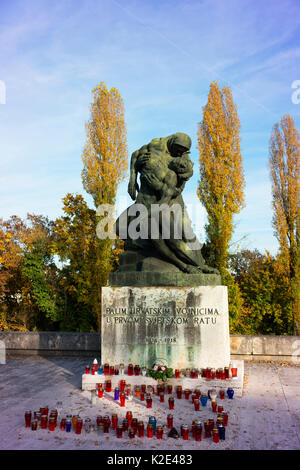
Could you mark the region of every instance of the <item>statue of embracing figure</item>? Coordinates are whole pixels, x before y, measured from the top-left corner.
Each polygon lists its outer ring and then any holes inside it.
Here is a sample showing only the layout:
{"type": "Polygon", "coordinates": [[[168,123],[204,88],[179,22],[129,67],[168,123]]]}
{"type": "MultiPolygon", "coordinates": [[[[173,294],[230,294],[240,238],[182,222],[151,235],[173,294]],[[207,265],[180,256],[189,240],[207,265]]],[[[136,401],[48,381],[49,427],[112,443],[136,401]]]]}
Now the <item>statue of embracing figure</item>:
{"type": "MultiPolygon", "coordinates": [[[[176,271],[193,274],[205,273],[210,274],[218,274],[218,270],[207,265],[201,253],[201,246],[194,233],[183,202],[182,193],[186,183],[193,174],[193,164],[190,158],[191,138],[183,133],[176,133],[163,138],[155,138],[148,144],[132,153],[130,165],[130,178],[128,188],[129,195],[135,202],[118,219],[115,226],[117,235],[123,238],[124,230],[124,220],[128,228],[136,216],[135,207],[139,211],[143,207],[143,213],[139,218],[139,225],[145,225],[146,229],[140,231],[145,235],[138,237],[130,237],[130,230],[126,231],[125,244],[125,254],[132,254],[137,253],[144,258],[155,258],[155,267],[160,269],[159,260],[163,270],[172,272],[176,271]],[[140,184],[137,182],[139,174],[140,184]]],[[[147,264],[139,262],[134,267],[134,262],[129,264],[131,268],[140,271],[147,270],[147,264]]]]}

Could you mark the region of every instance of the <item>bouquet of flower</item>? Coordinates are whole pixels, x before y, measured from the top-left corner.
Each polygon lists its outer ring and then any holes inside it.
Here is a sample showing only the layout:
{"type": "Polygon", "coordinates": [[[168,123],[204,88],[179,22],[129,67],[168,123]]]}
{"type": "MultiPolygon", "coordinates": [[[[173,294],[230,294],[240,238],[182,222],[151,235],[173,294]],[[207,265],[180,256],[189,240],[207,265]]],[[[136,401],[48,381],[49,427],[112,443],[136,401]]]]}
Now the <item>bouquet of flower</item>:
{"type": "Polygon", "coordinates": [[[148,369],[148,373],[147,375],[157,380],[161,380],[164,382],[169,378],[173,378],[173,369],[159,363],[158,364],[154,364],[152,368],[148,369]]]}

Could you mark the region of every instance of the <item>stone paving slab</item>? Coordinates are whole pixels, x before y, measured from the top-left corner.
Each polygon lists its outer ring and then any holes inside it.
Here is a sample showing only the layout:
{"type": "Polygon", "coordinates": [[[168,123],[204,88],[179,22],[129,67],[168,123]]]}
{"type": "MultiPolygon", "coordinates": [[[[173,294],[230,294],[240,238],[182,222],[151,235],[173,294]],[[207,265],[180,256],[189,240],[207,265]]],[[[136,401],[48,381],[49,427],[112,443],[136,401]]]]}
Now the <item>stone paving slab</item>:
{"type": "MultiPolygon", "coordinates": [[[[132,451],[145,449],[152,450],[219,450],[224,449],[243,450],[300,449],[300,367],[296,365],[281,366],[277,363],[245,363],[245,375],[243,397],[223,400],[224,409],[230,413],[229,422],[226,431],[226,440],[215,445],[211,439],[204,439],[200,442],[190,440],[186,441],[167,438],[161,441],[154,439],[124,438],[118,440],[111,431],[108,436],[95,432],[78,436],[73,432],[69,434],[57,429],[53,432],[46,430],[32,431],[24,428],[24,411],[28,408],[32,410],[44,405],[54,409],[58,400],[63,402],[62,413],[80,414],[82,418],[89,417],[95,420],[97,415],[117,413],[121,420],[130,408],[134,416],[147,422],[149,414],[154,414],[158,419],[158,424],[165,424],[168,411],[167,403],[160,404],[158,397],[153,397],[153,408],[150,413],[143,404],[134,400],[123,409],[110,398],[105,398],[95,405],[91,404],[89,391],[81,389],[82,372],[87,362],[85,358],[42,358],[38,356],[28,357],[9,357],[5,365],[0,365],[0,449],[57,449],[61,450],[100,449],[110,450],[123,449],[132,451]]],[[[181,424],[191,424],[192,420],[197,418],[203,421],[210,417],[216,417],[209,407],[201,407],[199,413],[194,411],[191,402],[175,399],[174,423],[178,431],[181,424]]]]}

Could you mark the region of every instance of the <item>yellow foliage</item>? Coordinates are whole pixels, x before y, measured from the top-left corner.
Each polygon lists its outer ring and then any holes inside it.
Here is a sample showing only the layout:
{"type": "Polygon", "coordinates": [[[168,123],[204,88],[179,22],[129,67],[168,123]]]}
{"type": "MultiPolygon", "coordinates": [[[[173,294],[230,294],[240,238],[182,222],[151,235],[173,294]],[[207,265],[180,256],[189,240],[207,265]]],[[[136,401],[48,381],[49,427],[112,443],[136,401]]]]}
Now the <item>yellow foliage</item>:
{"type": "Polygon", "coordinates": [[[229,243],[233,230],[233,214],[238,213],[244,205],[244,187],[245,183],[242,165],[242,157],[240,149],[240,140],[239,136],[240,124],[236,107],[229,87],[225,87],[220,90],[217,82],[212,82],[208,97],[208,101],[203,110],[203,119],[198,128],[198,141],[200,172],[200,179],[198,191],[198,196],[207,211],[208,217],[207,233],[209,241],[215,249],[216,264],[218,268],[225,267],[229,243]]]}

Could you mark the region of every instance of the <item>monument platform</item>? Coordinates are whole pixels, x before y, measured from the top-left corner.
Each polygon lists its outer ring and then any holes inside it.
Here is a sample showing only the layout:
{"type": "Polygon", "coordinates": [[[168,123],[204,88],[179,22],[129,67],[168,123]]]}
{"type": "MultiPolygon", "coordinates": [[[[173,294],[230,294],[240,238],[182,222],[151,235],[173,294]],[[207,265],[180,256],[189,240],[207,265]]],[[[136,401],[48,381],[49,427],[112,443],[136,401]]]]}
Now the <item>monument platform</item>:
{"type": "Polygon", "coordinates": [[[223,368],[228,366],[230,361],[230,347],[228,309],[227,286],[216,286],[180,287],[103,287],[102,292],[102,320],[101,349],[102,363],[123,364],[133,363],[150,368],[155,364],[160,362],[174,369],[191,368],[223,368]]]}
{"type": "MultiPolygon", "coordinates": [[[[242,397],[244,378],[244,361],[240,360],[235,361],[233,361],[238,370],[237,377],[223,380],[219,379],[213,379],[213,380],[200,377],[194,379],[189,377],[179,378],[170,378],[164,383],[173,385],[173,393],[175,393],[177,386],[181,385],[183,390],[187,389],[193,390],[199,387],[202,393],[207,393],[207,390],[214,389],[218,392],[220,390],[225,390],[226,393],[227,388],[233,388],[235,393],[235,397],[242,397]]],[[[138,376],[128,376],[127,374],[107,376],[100,374],[102,375],[82,374],[82,390],[96,390],[96,384],[100,383],[104,384],[107,379],[111,380],[112,386],[112,390],[119,385],[120,380],[125,379],[126,383],[130,384],[133,391],[135,386],[143,384],[155,386],[157,385],[158,381],[150,377],[138,376]]],[[[109,395],[113,396],[113,392],[109,395]]]]}

